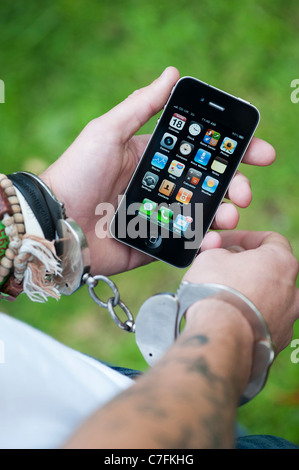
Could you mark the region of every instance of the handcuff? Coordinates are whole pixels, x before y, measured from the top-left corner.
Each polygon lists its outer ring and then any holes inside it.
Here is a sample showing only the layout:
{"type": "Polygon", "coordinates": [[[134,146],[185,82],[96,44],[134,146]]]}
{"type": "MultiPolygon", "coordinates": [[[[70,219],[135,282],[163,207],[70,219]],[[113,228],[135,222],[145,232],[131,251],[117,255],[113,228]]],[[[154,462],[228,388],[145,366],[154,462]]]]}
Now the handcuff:
{"type": "Polygon", "coordinates": [[[259,393],[265,385],[270,367],[275,357],[275,347],[266,323],[262,315],[252,302],[239,292],[231,288],[217,284],[195,284],[183,281],[176,293],[162,293],[154,295],[145,301],[141,307],[135,320],[129,309],[120,299],[119,291],[113,281],[105,276],[99,275],[91,276],[90,271],[90,256],[86,238],[82,230],[74,220],[66,216],[63,203],[59,202],[49,188],[34,174],[27,172],[20,172],[12,175],[22,175],[36,184],[51,214],[55,235],[55,242],[56,252],[61,261],[61,274],[54,278],[57,289],[63,295],[70,295],[86,284],[93,300],[101,307],[107,309],[114,322],[123,330],[135,333],[136,344],[147,363],[151,366],[156,363],[171,346],[180,334],[181,322],[188,308],[197,301],[212,297],[228,303],[238,308],[245,317],[250,325],[254,336],[254,342],[252,368],[248,384],[240,400],[240,405],[246,403],[259,393]],[[99,298],[95,292],[95,288],[100,281],[107,283],[114,295],[105,302],[99,298]],[[114,310],[118,305],[127,317],[127,321],[122,321],[114,310]]]}
{"type": "Polygon", "coordinates": [[[164,293],[155,295],[146,300],[140,309],[136,319],[135,326],[136,342],[143,356],[149,365],[153,365],[171,346],[180,334],[181,322],[188,308],[198,301],[209,298],[221,300],[239,309],[250,325],[254,336],[253,358],[250,376],[247,386],[241,397],[239,405],[245,404],[257,395],[265,385],[270,367],[275,357],[275,346],[264,318],[252,302],[239,292],[227,286],[212,283],[204,284],[196,284],[182,281],[176,294],[164,293]]]}

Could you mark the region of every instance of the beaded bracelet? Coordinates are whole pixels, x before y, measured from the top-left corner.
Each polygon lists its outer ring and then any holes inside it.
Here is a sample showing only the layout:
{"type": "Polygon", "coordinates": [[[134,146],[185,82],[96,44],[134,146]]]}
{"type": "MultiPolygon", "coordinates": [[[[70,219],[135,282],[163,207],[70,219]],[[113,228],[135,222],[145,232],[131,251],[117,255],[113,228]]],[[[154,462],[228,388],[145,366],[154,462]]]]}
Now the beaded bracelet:
{"type": "MultiPolygon", "coordinates": [[[[4,257],[6,252],[9,247],[9,239],[6,234],[5,231],[5,227],[2,222],[1,220],[0,223],[0,262],[4,257]]],[[[0,281],[0,288],[3,283],[5,279],[3,279],[1,283],[0,281]]]]}
{"type": "Polygon", "coordinates": [[[11,180],[4,174],[0,174],[0,186],[4,191],[9,203],[11,207],[12,213],[8,214],[13,216],[18,232],[21,238],[25,233],[24,218],[23,218],[19,201],[13,184],[11,180]]]}
{"type": "Polygon", "coordinates": [[[5,285],[12,270],[14,259],[17,254],[22,242],[22,238],[25,233],[24,219],[22,215],[20,206],[13,183],[4,174],[0,174],[0,210],[1,224],[5,234],[5,238],[2,231],[2,235],[4,240],[3,247],[5,246],[5,251],[1,253],[0,272],[0,284],[2,293],[2,297],[5,296],[5,285]]]}
{"type": "MultiPolygon", "coordinates": [[[[61,261],[57,256],[55,246],[55,230],[52,238],[47,238],[41,233],[37,234],[30,229],[38,227],[40,224],[32,224],[30,220],[32,213],[31,203],[35,202],[36,206],[42,209],[41,204],[43,200],[42,192],[37,188],[34,201],[30,197],[32,186],[27,184],[28,194],[28,199],[23,197],[19,199],[19,189],[15,185],[13,177],[0,174],[0,216],[9,244],[0,260],[0,299],[14,301],[20,293],[24,292],[33,301],[43,302],[50,297],[59,298],[60,294],[56,286],[55,278],[61,275],[61,261]],[[24,207],[27,222],[22,212],[24,207]],[[1,211],[1,194],[3,202],[3,206],[1,211]],[[29,233],[25,232],[28,224],[29,233]],[[29,207],[31,211],[27,212],[29,207]]],[[[14,174],[14,178],[18,176],[18,185],[23,178],[29,178],[28,174],[14,174]]],[[[47,219],[51,219],[49,210],[47,219]]]]}
{"type": "Polygon", "coordinates": [[[2,224],[2,220],[5,214],[8,214],[9,216],[13,215],[13,213],[11,205],[5,192],[4,190],[0,185],[0,241],[0,261],[4,258],[6,250],[8,249],[9,245],[9,239],[5,231],[5,227],[3,223],[2,224]]]}

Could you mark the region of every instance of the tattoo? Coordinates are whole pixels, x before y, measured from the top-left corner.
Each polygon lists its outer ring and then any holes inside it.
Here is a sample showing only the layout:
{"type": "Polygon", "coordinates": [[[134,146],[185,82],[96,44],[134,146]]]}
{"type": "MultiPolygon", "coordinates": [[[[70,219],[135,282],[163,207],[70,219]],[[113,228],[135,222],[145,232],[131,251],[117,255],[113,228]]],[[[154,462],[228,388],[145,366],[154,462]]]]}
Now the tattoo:
{"type": "Polygon", "coordinates": [[[203,345],[209,342],[209,340],[207,336],[203,335],[196,335],[198,336],[193,336],[186,339],[182,342],[182,344],[187,345],[203,345]]]}
{"type": "MultiPolygon", "coordinates": [[[[232,381],[223,377],[212,370],[205,356],[201,355],[194,358],[179,357],[175,359],[177,364],[181,364],[185,366],[187,372],[197,375],[203,379],[206,386],[199,389],[200,394],[198,399],[204,399],[204,408],[196,409],[196,403],[195,401],[194,416],[198,415],[197,424],[182,423],[176,430],[176,437],[173,435],[170,442],[165,441],[165,436],[158,435],[158,442],[169,448],[187,448],[199,446],[197,440],[203,437],[207,447],[214,448],[222,448],[228,443],[228,437],[232,431],[231,427],[230,406],[233,395],[232,391],[233,385],[232,381]]],[[[210,341],[207,337],[199,335],[186,339],[181,344],[184,348],[186,345],[205,344],[210,341]]],[[[184,396],[176,390],[172,390],[173,395],[175,395],[178,406],[186,400],[186,395],[184,396]]],[[[164,413],[160,418],[169,418],[164,413]]]]}
{"type": "MultiPolygon", "coordinates": [[[[224,378],[212,370],[207,359],[201,352],[200,346],[208,344],[210,340],[207,336],[199,334],[188,338],[180,338],[180,344],[185,352],[183,356],[179,355],[163,358],[156,367],[154,375],[145,382],[140,382],[137,387],[132,387],[114,399],[114,403],[127,398],[132,411],[136,411],[138,415],[152,417],[156,423],[160,423],[162,427],[167,425],[167,429],[173,428],[170,433],[157,432],[152,438],[157,441],[157,446],[167,448],[195,448],[199,446],[207,448],[221,448],[225,446],[231,431],[231,411],[232,389],[233,385],[231,380],[224,378]],[[188,416],[178,422],[173,421],[174,406],[184,408],[185,404],[190,402],[190,389],[179,388],[164,389],[160,399],[159,383],[163,384],[164,375],[169,373],[167,367],[172,363],[172,371],[176,372],[176,366],[183,365],[187,374],[196,375],[202,379],[198,391],[198,400],[194,400],[193,419],[189,420],[188,416]],[[186,357],[186,347],[194,347],[191,357],[186,357]],[[169,391],[170,396],[169,407],[165,396],[169,391]]],[[[122,422],[123,428],[127,425],[122,422]]]]}

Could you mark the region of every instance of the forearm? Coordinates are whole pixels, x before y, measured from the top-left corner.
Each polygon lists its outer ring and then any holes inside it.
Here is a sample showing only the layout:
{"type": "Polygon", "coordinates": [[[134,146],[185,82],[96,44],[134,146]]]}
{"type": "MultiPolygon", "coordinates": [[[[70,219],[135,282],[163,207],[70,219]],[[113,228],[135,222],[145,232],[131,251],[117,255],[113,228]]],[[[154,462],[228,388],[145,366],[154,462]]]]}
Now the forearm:
{"type": "Polygon", "coordinates": [[[233,446],[235,414],[239,398],[247,382],[250,369],[252,352],[252,334],[249,326],[238,310],[222,302],[209,300],[198,303],[189,314],[194,318],[188,323],[176,344],[150,372],[140,379],[127,391],[116,398],[90,418],[68,443],[67,447],[130,448],[217,448],[233,446]]]}

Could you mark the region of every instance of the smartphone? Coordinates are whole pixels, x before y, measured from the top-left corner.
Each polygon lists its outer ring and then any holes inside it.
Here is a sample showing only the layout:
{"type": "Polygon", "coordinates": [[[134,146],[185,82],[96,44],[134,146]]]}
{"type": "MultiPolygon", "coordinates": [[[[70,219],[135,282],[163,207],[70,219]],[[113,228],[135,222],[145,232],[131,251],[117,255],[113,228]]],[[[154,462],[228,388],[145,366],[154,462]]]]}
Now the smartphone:
{"type": "Polygon", "coordinates": [[[190,265],[200,248],[202,241],[214,218],[218,207],[225,196],[230,183],[257,127],[259,120],[259,111],[252,104],[189,76],[180,79],[174,87],[136,170],[121,200],[111,224],[112,235],[118,240],[153,257],[177,267],[184,268],[190,265]]]}

